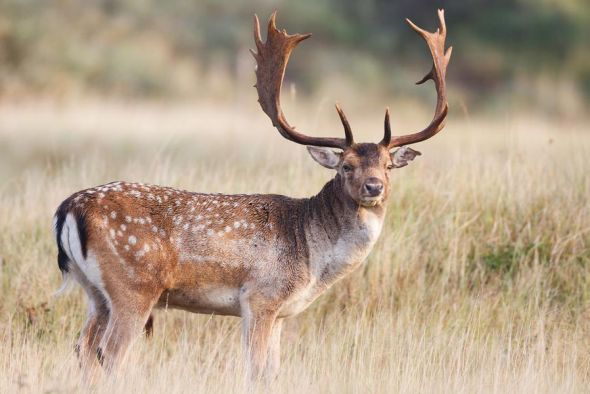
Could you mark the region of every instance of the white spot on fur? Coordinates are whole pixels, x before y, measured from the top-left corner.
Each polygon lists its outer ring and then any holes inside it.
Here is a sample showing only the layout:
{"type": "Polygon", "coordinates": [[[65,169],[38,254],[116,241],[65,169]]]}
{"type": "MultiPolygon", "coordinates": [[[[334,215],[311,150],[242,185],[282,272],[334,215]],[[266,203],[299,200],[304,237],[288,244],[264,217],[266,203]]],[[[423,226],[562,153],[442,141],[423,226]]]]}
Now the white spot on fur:
{"type": "Polygon", "coordinates": [[[115,236],[115,231],[112,227],[110,230],[109,228],[109,233],[112,239],[113,238],[114,240],[115,236]]]}
{"type": "Polygon", "coordinates": [[[128,227],[124,224],[121,224],[120,227],[122,231],[125,231],[127,228],[128,227]]]}
{"type": "Polygon", "coordinates": [[[110,216],[112,219],[116,219],[117,215],[118,214],[114,211],[112,211],[110,215],[110,216]]]}
{"type": "Polygon", "coordinates": [[[135,245],[137,242],[137,238],[135,236],[131,235],[128,239],[128,243],[131,245],[135,245]]]}
{"type": "Polygon", "coordinates": [[[125,218],[126,222],[131,223],[132,219],[131,217],[127,215],[126,217],[125,215],[125,218]]]}

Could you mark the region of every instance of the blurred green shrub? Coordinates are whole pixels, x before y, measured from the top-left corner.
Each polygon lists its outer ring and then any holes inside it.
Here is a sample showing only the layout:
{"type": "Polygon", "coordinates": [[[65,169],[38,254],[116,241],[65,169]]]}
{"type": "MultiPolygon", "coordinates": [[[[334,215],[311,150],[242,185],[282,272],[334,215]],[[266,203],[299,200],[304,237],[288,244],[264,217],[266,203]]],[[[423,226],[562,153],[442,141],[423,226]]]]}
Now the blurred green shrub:
{"type": "MultiPolygon", "coordinates": [[[[289,72],[308,93],[320,87],[327,75],[334,75],[362,88],[386,89],[399,88],[401,75],[406,87],[408,76],[399,70],[420,63],[420,73],[412,73],[412,78],[419,78],[422,68],[427,69],[428,54],[423,44],[402,21],[406,16],[430,30],[436,26],[435,9],[444,6],[451,33],[448,42],[456,47],[449,80],[464,92],[470,104],[487,103],[498,95],[504,95],[519,83],[532,87],[528,94],[516,95],[514,99],[534,104],[540,93],[534,88],[541,77],[545,89],[553,90],[567,79],[575,88],[572,94],[583,100],[590,100],[590,56],[586,41],[590,34],[590,7],[586,0],[479,0],[418,2],[409,0],[301,0],[296,2],[261,0],[238,2],[227,0],[205,0],[197,2],[184,0],[91,0],[87,1],[61,0],[42,2],[31,0],[0,0],[0,96],[47,94],[55,95],[75,93],[152,97],[163,96],[198,96],[206,90],[227,89],[233,85],[210,83],[214,78],[235,80],[246,74],[240,69],[253,66],[251,62],[243,60],[251,44],[252,13],[257,12],[263,20],[275,9],[279,10],[279,23],[289,31],[312,31],[316,37],[306,45],[304,55],[294,56],[289,72]]],[[[549,105],[562,100],[558,94],[549,105]]]]}

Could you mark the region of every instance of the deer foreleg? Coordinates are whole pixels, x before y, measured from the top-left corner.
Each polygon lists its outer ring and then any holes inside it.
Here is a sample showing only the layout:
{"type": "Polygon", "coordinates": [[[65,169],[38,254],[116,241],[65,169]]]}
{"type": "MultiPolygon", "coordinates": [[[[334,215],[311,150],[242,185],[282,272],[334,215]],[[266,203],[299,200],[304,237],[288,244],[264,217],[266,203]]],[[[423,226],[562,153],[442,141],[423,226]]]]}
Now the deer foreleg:
{"type": "Polygon", "coordinates": [[[266,364],[265,375],[271,378],[275,378],[278,374],[280,367],[280,343],[283,321],[283,319],[276,319],[272,329],[269,346],[268,354],[268,358],[266,364]]]}
{"type": "Polygon", "coordinates": [[[269,351],[272,340],[274,328],[277,323],[276,319],[277,313],[275,309],[250,300],[242,306],[243,328],[243,341],[247,358],[249,377],[254,380],[264,377],[268,377],[266,369],[269,356],[269,351]]]}

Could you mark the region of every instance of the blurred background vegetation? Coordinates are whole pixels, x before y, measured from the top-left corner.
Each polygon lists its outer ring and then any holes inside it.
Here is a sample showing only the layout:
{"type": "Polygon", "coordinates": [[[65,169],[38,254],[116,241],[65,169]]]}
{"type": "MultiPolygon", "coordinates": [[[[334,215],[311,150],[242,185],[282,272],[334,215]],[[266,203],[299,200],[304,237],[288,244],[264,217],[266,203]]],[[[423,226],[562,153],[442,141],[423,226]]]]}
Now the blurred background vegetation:
{"type": "Polygon", "coordinates": [[[403,23],[406,17],[432,31],[436,25],[436,8],[445,8],[449,31],[448,44],[456,47],[447,79],[452,86],[451,103],[475,110],[496,111],[514,106],[559,117],[582,116],[590,99],[590,6],[586,0],[472,0],[452,1],[378,0],[258,0],[243,2],[228,0],[85,0],[58,0],[43,2],[32,0],[0,0],[0,100],[28,99],[32,97],[49,97],[57,100],[89,96],[152,99],[237,98],[253,85],[253,62],[247,50],[252,46],[252,14],[256,12],[264,20],[274,9],[279,10],[278,25],[292,32],[314,32],[314,38],[301,46],[292,59],[286,78],[297,81],[298,90],[308,96],[333,89],[349,91],[361,99],[364,95],[411,95],[418,99],[433,96],[431,89],[414,89],[412,83],[429,69],[429,56],[424,43],[403,23]]]}

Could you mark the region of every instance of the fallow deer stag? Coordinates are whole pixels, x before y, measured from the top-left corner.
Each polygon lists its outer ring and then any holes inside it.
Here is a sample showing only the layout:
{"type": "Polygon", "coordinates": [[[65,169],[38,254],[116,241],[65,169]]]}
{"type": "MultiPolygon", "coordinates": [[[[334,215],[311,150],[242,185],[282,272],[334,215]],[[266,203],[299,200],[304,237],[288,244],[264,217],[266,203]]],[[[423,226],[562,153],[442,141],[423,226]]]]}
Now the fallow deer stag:
{"type": "Polygon", "coordinates": [[[389,192],[390,169],[404,167],[420,153],[405,146],[431,138],[443,128],[448,109],[445,85],[445,75],[452,48],[445,49],[446,30],[443,10],[438,10],[439,28],[432,34],[407,21],[426,41],[433,59],[433,68],[418,84],[432,78],[438,95],[433,120],[424,130],[392,138],[388,110],[385,114],[384,138],[378,143],[356,143],[348,121],[342,110],[336,105],[346,138],[312,137],[297,131],[287,121],[280,107],[281,84],[292,49],[311,35],[290,35],[275,28],[275,13],[270,17],[266,42],[262,41],[257,16],[254,25],[257,90],[261,107],[284,138],[307,147],[313,159],[323,166],[336,171],[336,175],[314,197],[298,199],[277,195],[235,195],[203,194],[138,183],[115,182],[77,192],[65,200],[56,211],[54,221],[58,250],[58,264],[66,282],[71,277],[80,284],[88,298],[88,317],[76,346],[82,366],[88,368],[102,364],[108,372],[121,363],[132,340],[139,336],[154,307],[178,308],[198,313],[240,316],[243,322],[243,337],[252,376],[271,376],[278,371],[281,327],[284,318],[298,314],[338,280],[359,266],[369,254],[381,231],[389,192]]]}

